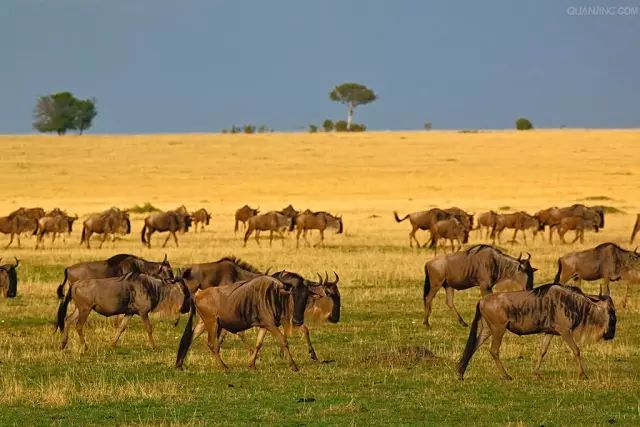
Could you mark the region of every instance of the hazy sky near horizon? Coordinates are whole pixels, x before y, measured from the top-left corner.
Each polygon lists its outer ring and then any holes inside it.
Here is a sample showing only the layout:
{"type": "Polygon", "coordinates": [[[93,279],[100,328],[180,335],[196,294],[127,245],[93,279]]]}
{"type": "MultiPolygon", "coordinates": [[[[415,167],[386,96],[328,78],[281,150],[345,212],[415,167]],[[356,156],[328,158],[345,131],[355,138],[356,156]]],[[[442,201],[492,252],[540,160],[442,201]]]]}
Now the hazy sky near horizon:
{"type": "Polygon", "coordinates": [[[279,0],[270,1],[78,0],[2,0],[0,19],[0,133],[32,133],[32,111],[38,96],[67,89],[80,97],[96,97],[99,109],[91,133],[209,132],[247,123],[264,124],[278,130],[297,130],[327,118],[344,119],[346,109],[328,99],[328,93],[335,84],[354,80],[375,89],[380,100],[356,110],[355,120],[373,129],[420,129],[427,120],[436,128],[512,128],[516,116],[530,117],[536,127],[640,127],[640,0],[624,1],[505,0],[428,2],[401,0],[321,1],[279,0]],[[608,8],[585,10],[587,6],[608,8]]]}

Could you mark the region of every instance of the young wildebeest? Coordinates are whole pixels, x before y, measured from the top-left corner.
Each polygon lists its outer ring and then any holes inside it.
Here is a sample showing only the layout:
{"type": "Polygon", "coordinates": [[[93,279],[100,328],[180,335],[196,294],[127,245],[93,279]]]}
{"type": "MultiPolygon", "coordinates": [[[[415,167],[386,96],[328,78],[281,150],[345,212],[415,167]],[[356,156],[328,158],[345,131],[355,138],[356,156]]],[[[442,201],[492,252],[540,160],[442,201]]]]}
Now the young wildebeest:
{"type": "Polygon", "coordinates": [[[26,231],[30,231],[35,235],[37,230],[37,223],[34,219],[20,214],[18,214],[11,217],[0,217],[0,233],[6,234],[10,234],[10,241],[5,247],[5,249],[11,245],[14,239],[14,236],[17,237],[18,249],[21,245],[20,238],[20,234],[26,231]],[[30,230],[29,227],[33,227],[30,230]]]}
{"type": "Polygon", "coordinates": [[[425,263],[425,278],[423,295],[425,314],[423,323],[430,328],[429,321],[433,299],[441,287],[445,287],[447,305],[455,314],[459,322],[463,327],[467,325],[455,308],[453,299],[455,290],[465,290],[479,285],[482,296],[487,295],[497,283],[510,282],[520,285],[524,290],[533,289],[534,272],[538,270],[532,267],[530,262],[531,254],[525,259],[520,256],[516,259],[491,246],[485,245],[476,245],[464,251],[437,257],[425,263]]]}
{"type": "Polygon", "coordinates": [[[64,298],[64,287],[65,283],[73,284],[77,281],[87,279],[94,279],[114,277],[120,277],[128,273],[137,272],[158,276],[165,279],[173,279],[174,277],[171,266],[167,259],[166,254],[162,262],[156,262],[148,261],[131,254],[118,254],[106,260],[102,261],[97,261],[81,262],[65,268],[63,280],[57,289],[57,294],[59,299],[64,298]]]}
{"type": "Polygon", "coordinates": [[[245,205],[237,210],[236,209],[235,216],[235,223],[234,232],[238,231],[240,222],[243,226],[243,230],[246,229],[247,221],[252,217],[258,214],[260,210],[259,207],[255,209],[251,208],[247,205],[245,205]]]}
{"type": "Polygon", "coordinates": [[[8,264],[0,265],[0,291],[4,297],[8,298],[12,298],[16,297],[17,293],[17,276],[16,269],[19,265],[19,260],[15,257],[15,264],[8,264]]]}
{"type": "Polygon", "coordinates": [[[570,243],[574,243],[580,238],[580,243],[584,243],[584,230],[592,230],[597,233],[599,230],[597,223],[594,219],[586,219],[579,217],[572,216],[570,217],[565,217],[561,219],[558,229],[558,233],[561,241],[566,244],[564,237],[567,231],[571,230],[575,230],[575,239],[570,243]]]}
{"type": "Polygon", "coordinates": [[[512,379],[506,371],[499,357],[499,352],[504,332],[508,330],[518,335],[524,335],[546,333],[540,348],[538,360],[534,369],[534,374],[540,377],[540,366],[554,335],[560,335],[575,356],[580,378],[586,378],[577,343],[613,339],[615,335],[616,317],[613,301],[607,296],[598,297],[585,295],[577,288],[563,286],[555,284],[546,284],[530,291],[524,291],[501,293],[486,296],[478,303],[467,343],[458,365],[458,375],[462,380],[469,362],[477,349],[491,336],[490,352],[502,377],[508,380],[512,379]]]}
{"type": "MultiPolygon", "coordinates": [[[[413,241],[415,241],[419,249],[421,246],[415,235],[418,230],[430,230],[432,225],[439,221],[451,218],[451,214],[441,209],[434,208],[427,211],[416,212],[408,214],[402,218],[399,217],[396,211],[394,211],[394,217],[397,222],[402,222],[408,218],[411,224],[412,228],[409,234],[410,247],[413,247],[413,241]]],[[[429,242],[433,243],[431,238],[429,242]]]]}
{"type": "Polygon", "coordinates": [[[177,286],[181,287],[184,297],[181,312],[186,313],[189,309],[191,297],[188,289],[181,279],[163,279],[137,272],[116,278],[92,279],[81,280],[71,284],[65,297],[58,309],[57,324],[56,328],[62,332],[61,350],[65,348],[68,340],[69,328],[69,323],[74,322],[84,352],[88,348],[83,331],[83,326],[92,310],[106,317],[124,315],[112,343],[114,348],[132,316],[137,314],[141,317],[152,348],[156,348],[152,333],[152,326],[147,315],[169,296],[173,288],[177,286]],[[76,308],[68,318],[66,314],[69,303],[72,299],[76,308]]]}
{"type": "Polygon", "coordinates": [[[622,306],[626,306],[629,293],[629,283],[640,281],[640,254],[623,249],[613,243],[603,243],[594,248],[567,254],[558,259],[558,271],[555,277],[554,282],[563,284],[572,278],[580,286],[582,280],[592,281],[603,279],[600,289],[600,295],[610,295],[609,281],[617,281],[621,279],[627,282],[625,295],[622,306]]]}
{"type": "Polygon", "coordinates": [[[90,249],[90,239],[93,234],[102,234],[103,236],[99,246],[100,249],[110,234],[112,242],[115,242],[115,233],[123,235],[130,234],[131,230],[131,225],[128,212],[115,208],[111,208],[101,213],[92,215],[83,222],[83,227],[80,245],[85,242],[88,249],[90,249]]]}
{"type": "Polygon", "coordinates": [[[190,216],[184,217],[174,211],[154,213],[145,218],[143,227],[141,231],[141,239],[142,243],[147,245],[147,247],[151,248],[151,237],[154,232],[167,232],[169,233],[162,246],[164,248],[172,235],[177,248],[179,246],[176,234],[176,232],[183,230],[183,226],[187,228],[190,224],[190,216]]]}
{"type": "Polygon", "coordinates": [[[66,244],[66,240],[65,233],[69,235],[72,231],[74,221],[78,219],[77,215],[72,217],[63,212],[62,214],[48,215],[41,218],[38,221],[37,240],[35,249],[38,249],[41,244],[44,249],[43,239],[46,234],[51,233],[52,235],[52,247],[58,234],[61,234],[64,243],[66,244]]]}
{"type": "Polygon", "coordinates": [[[640,214],[637,214],[637,216],[635,224],[632,231],[630,240],[630,244],[632,244],[638,231],[640,231],[640,214]]]}
{"type": "Polygon", "coordinates": [[[486,233],[485,238],[488,239],[490,234],[490,232],[496,223],[498,215],[497,213],[491,210],[492,211],[484,212],[478,215],[477,222],[477,228],[480,232],[481,238],[483,234],[482,229],[484,226],[486,229],[486,233]]]}
{"type": "Polygon", "coordinates": [[[468,213],[460,208],[456,207],[452,207],[447,209],[444,209],[444,211],[451,214],[456,219],[464,225],[467,231],[472,231],[474,222],[474,217],[475,213],[468,213]]]}
{"type": "Polygon", "coordinates": [[[506,214],[498,214],[494,225],[492,229],[491,236],[495,245],[496,236],[501,243],[501,235],[504,230],[508,228],[510,229],[514,229],[514,234],[511,242],[516,242],[516,238],[518,231],[522,231],[526,245],[526,229],[533,229],[533,239],[541,229],[540,223],[537,218],[522,211],[514,213],[506,214]]]}
{"type": "Polygon", "coordinates": [[[201,227],[201,231],[205,231],[204,230],[205,225],[209,225],[211,217],[210,213],[204,208],[200,208],[200,209],[196,211],[191,214],[194,226],[194,232],[198,232],[198,223],[201,227]]]}
{"type": "Polygon", "coordinates": [[[203,321],[208,335],[208,345],[217,361],[224,370],[228,369],[220,357],[220,336],[223,330],[236,333],[255,327],[259,327],[255,350],[250,358],[249,367],[255,370],[255,362],[267,331],[277,339],[293,371],[298,371],[297,366],[290,354],[286,338],[278,328],[281,323],[284,307],[288,302],[288,294],[292,295],[294,302],[293,323],[296,327],[304,324],[304,313],[308,298],[318,297],[313,291],[303,284],[297,283],[295,287],[268,276],[261,276],[245,282],[240,282],[227,286],[213,287],[198,292],[192,300],[190,314],[177,354],[176,367],[181,368],[193,339],[193,320],[196,310],[203,321]]]}
{"type": "MultiPolygon", "coordinates": [[[[247,241],[252,233],[255,231],[255,240],[260,247],[259,236],[260,231],[270,231],[270,236],[269,245],[272,246],[274,232],[279,232],[285,228],[289,231],[293,231],[295,224],[295,219],[287,216],[279,212],[273,211],[266,213],[253,216],[248,219],[247,224],[248,222],[247,230],[244,236],[244,245],[246,248],[247,241]]],[[[284,239],[281,244],[284,246],[284,239]]]]}
{"type": "Polygon", "coordinates": [[[316,213],[302,214],[298,215],[295,221],[297,229],[296,240],[296,246],[298,249],[300,236],[302,234],[305,241],[308,246],[311,246],[306,237],[307,231],[315,229],[320,231],[320,241],[315,244],[314,247],[320,245],[324,247],[324,231],[329,227],[333,227],[337,229],[336,233],[341,234],[343,231],[343,222],[341,216],[335,216],[326,212],[314,212],[316,213]]]}
{"type": "Polygon", "coordinates": [[[443,249],[446,253],[446,240],[448,239],[451,243],[452,254],[455,250],[454,241],[457,241],[459,245],[459,249],[462,249],[462,245],[468,243],[469,230],[459,221],[455,218],[439,221],[432,225],[430,230],[431,234],[431,239],[435,242],[434,249],[434,253],[437,254],[438,241],[441,239],[445,240],[443,247],[443,249]]]}

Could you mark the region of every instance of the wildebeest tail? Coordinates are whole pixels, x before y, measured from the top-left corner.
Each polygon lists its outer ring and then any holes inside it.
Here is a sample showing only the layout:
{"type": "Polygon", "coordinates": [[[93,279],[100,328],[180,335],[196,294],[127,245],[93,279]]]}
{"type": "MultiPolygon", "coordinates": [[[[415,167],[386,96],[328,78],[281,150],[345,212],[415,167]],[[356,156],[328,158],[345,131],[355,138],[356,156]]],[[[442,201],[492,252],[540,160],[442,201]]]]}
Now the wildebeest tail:
{"type": "Polygon", "coordinates": [[[399,218],[399,217],[396,211],[392,212],[394,213],[395,220],[398,222],[401,222],[405,220],[409,217],[409,214],[405,215],[403,218],[399,218]]]}
{"type": "Polygon", "coordinates": [[[423,300],[426,299],[427,295],[429,294],[431,285],[430,284],[430,279],[428,271],[428,270],[425,266],[425,276],[423,292],[423,300]]]}
{"type": "Polygon", "coordinates": [[[9,281],[6,296],[8,298],[12,298],[16,297],[17,293],[17,277],[16,268],[12,267],[7,270],[8,278],[9,276],[9,281]]]}
{"type": "Polygon", "coordinates": [[[34,236],[38,234],[39,227],[39,223],[37,220],[35,223],[34,231],[33,229],[32,235],[34,235],[34,236]]]}
{"type": "Polygon", "coordinates": [[[67,282],[68,278],[68,270],[66,267],[64,271],[64,276],[63,280],[57,289],[57,293],[58,299],[62,300],[64,297],[64,284],[67,282]]]}
{"type": "Polygon", "coordinates": [[[194,298],[190,298],[190,313],[189,318],[179,345],[176,362],[176,368],[182,368],[185,359],[193,339],[193,320],[195,315],[196,309],[195,303],[193,299],[194,298]]]}
{"type": "Polygon", "coordinates": [[[86,228],[87,228],[85,224],[83,224],[83,227],[81,236],[81,240],[80,244],[84,243],[86,238],[86,228]]]}
{"type": "Polygon", "coordinates": [[[189,312],[191,303],[191,297],[192,299],[191,293],[188,288],[184,282],[185,281],[181,281],[180,284],[184,297],[183,302],[180,309],[180,313],[183,314],[189,312]]]}
{"type": "Polygon", "coordinates": [[[480,303],[477,303],[476,307],[476,311],[471,327],[466,345],[464,350],[458,363],[457,371],[460,379],[463,379],[464,374],[469,363],[472,357],[475,352],[478,340],[477,332],[478,330],[478,324],[481,318],[480,303]]]}
{"type": "Polygon", "coordinates": [[[147,224],[145,220],[145,223],[142,229],[141,234],[141,242],[145,244],[147,243],[145,236],[147,229],[147,224]]]}
{"type": "Polygon", "coordinates": [[[56,330],[64,331],[65,321],[68,306],[71,299],[71,292],[72,290],[70,286],[64,299],[60,304],[58,309],[57,318],[56,330]]]}
{"type": "Polygon", "coordinates": [[[560,283],[561,272],[562,270],[562,263],[560,259],[558,259],[558,270],[554,279],[554,283],[560,283]]]}
{"type": "Polygon", "coordinates": [[[239,227],[239,222],[237,218],[235,221],[234,233],[238,231],[239,227]]]}

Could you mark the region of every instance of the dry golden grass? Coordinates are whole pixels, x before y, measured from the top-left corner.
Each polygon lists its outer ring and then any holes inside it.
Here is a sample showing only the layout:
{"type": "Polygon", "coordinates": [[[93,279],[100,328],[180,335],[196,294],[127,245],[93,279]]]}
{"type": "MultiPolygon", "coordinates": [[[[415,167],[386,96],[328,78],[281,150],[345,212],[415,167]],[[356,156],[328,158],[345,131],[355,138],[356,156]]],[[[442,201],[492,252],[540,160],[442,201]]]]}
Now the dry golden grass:
{"type": "MultiPolygon", "coordinates": [[[[453,367],[469,332],[459,327],[439,294],[434,303],[433,330],[421,327],[422,265],[433,253],[408,248],[408,223],[396,224],[391,214],[454,205],[477,212],[489,209],[528,210],[579,202],[617,207],[626,213],[607,216],[606,228],[599,234],[587,234],[584,248],[606,240],[626,244],[636,212],[640,212],[639,181],[640,131],[561,131],[460,133],[448,132],[384,132],[357,134],[319,134],[0,137],[0,214],[22,206],[61,207],[83,216],[115,205],[124,208],[148,202],[165,210],[183,204],[192,210],[202,206],[213,212],[213,221],[205,233],[179,235],[181,248],[159,249],[162,237],[154,235],[152,250],[142,247],[139,234],[144,215],[134,215],[133,234],[98,251],[79,247],[79,223],[66,245],[45,243],[45,250],[34,251],[34,239],[23,239],[23,249],[2,250],[0,256],[21,258],[19,298],[0,302],[0,408],[0,424],[19,423],[26,415],[38,414],[38,423],[200,424],[215,423],[323,424],[438,423],[558,424],[619,422],[638,422],[640,293],[634,288],[630,306],[619,310],[619,333],[613,342],[589,346],[584,352],[589,382],[576,381],[573,360],[561,342],[554,342],[543,367],[545,382],[533,380],[530,373],[539,339],[507,336],[502,349],[505,365],[516,379],[512,384],[501,382],[485,349],[472,360],[466,382],[454,381],[453,367]],[[292,338],[293,355],[302,367],[299,375],[290,374],[270,339],[260,360],[257,373],[246,372],[246,355],[236,340],[230,339],[222,355],[233,369],[229,375],[217,371],[203,342],[194,343],[185,372],[175,372],[172,367],[184,320],[176,330],[166,320],[154,320],[161,351],[149,351],[139,321],[134,320],[117,350],[108,347],[112,326],[93,313],[87,333],[91,351],[80,356],[73,331],[69,351],[57,351],[59,336],[51,333],[57,301],[53,295],[64,267],[77,261],[107,257],[117,252],[135,253],[150,258],[161,258],[166,251],[174,267],[234,254],[262,268],[290,269],[308,275],[336,269],[342,278],[343,314],[340,324],[311,328],[319,358],[336,361],[322,365],[309,362],[301,338],[292,338]],[[292,204],[299,209],[329,210],[344,215],[345,235],[327,232],[326,249],[296,249],[293,237],[258,248],[253,238],[243,249],[240,234],[233,234],[233,211],[246,202],[265,211],[292,204]],[[503,409],[495,413],[486,409],[497,405],[503,409]]],[[[555,274],[555,259],[564,253],[584,246],[548,245],[539,240],[528,245],[504,245],[509,252],[530,251],[539,270],[536,283],[548,282],[555,274]]],[[[456,304],[465,318],[470,319],[478,291],[457,292],[456,304]]],[[[623,288],[615,283],[612,288],[617,303],[623,288]]],[[[587,291],[597,291],[597,284],[587,284],[587,291]]],[[[483,241],[473,232],[471,243],[483,241]]]]}

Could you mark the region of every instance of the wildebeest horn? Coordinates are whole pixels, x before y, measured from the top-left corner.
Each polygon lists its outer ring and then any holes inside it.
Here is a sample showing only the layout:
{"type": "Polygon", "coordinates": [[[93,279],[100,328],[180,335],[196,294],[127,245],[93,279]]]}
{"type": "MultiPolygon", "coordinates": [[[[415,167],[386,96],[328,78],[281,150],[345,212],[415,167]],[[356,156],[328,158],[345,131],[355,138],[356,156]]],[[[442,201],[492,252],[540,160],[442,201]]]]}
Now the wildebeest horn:
{"type": "Polygon", "coordinates": [[[19,266],[19,262],[20,263],[18,258],[17,257],[13,257],[15,258],[15,263],[14,268],[16,268],[19,266]]]}
{"type": "Polygon", "coordinates": [[[325,280],[324,282],[325,284],[329,282],[328,279],[328,274],[325,270],[325,280]]]}
{"type": "Polygon", "coordinates": [[[528,262],[531,258],[531,255],[528,251],[527,253],[528,257],[527,260],[528,262]]]}
{"type": "Polygon", "coordinates": [[[316,273],[319,279],[320,286],[321,285],[323,285],[323,280],[320,274],[318,273],[316,273]]]}
{"type": "Polygon", "coordinates": [[[0,257],[0,262],[2,259],[2,257],[0,257]]]}
{"type": "Polygon", "coordinates": [[[335,282],[333,282],[337,284],[339,282],[339,278],[338,274],[334,271],[335,278],[335,282]]]}
{"type": "Polygon", "coordinates": [[[161,264],[164,264],[162,265],[166,264],[166,263],[168,259],[167,255],[165,252],[164,258],[161,264]]]}
{"type": "Polygon", "coordinates": [[[269,275],[269,273],[272,267],[271,266],[267,268],[264,274],[265,275],[269,275]]]}
{"type": "Polygon", "coordinates": [[[638,248],[637,246],[634,250],[634,254],[638,255],[638,248]]]}
{"type": "Polygon", "coordinates": [[[518,260],[519,261],[521,261],[522,257],[522,251],[519,255],[518,260]]]}

